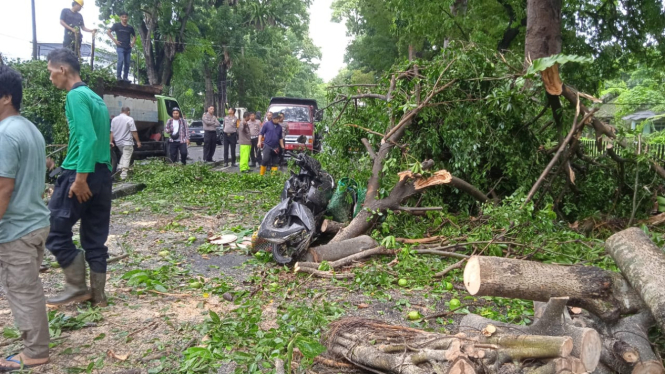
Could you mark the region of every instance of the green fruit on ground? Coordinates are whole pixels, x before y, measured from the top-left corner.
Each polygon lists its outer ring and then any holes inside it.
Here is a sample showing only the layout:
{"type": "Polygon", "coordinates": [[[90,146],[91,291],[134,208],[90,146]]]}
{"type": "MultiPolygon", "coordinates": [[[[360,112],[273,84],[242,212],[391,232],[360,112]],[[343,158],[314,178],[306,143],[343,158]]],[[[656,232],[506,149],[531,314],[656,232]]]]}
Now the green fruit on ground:
{"type": "Polygon", "coordinates": [[[408,319],[411,320],[416,320],[420,318],[420,313],[416,311],[412,311],[408,313],[408,319]]]}
{"type": "Polygon", "coordinates": [[[449,303],[449,308],[451,309],[455,309],[460,307],[461,305],[461,303],[459,299],[451,299],[449,303]]]}
{"type": "Polygon", "coordinates": [[[195,242],[197,238],[193,236],[190,236],[188,239],[188,241],[193,242],[194,240],[195,242]]]}
{"type": "Polygon", "coordinates": [[[127,211],[123,211],[122,214],[127,215],[130,213],[127,211]]]}
{"type": "Polygon", "coordinates": [[[193,288],[198,289],[202,287],[202,284],[199,282],[193,282],[189,284],[191,288],[193,288]]]}
{"type": "Polygon", "coordinates": [[[407,280],[402,278],[403,279],[399,279],[398,284],[402,287],[406,287],[408,283],[408,281],[407,280]]]}
{"type": "Polygon", "coordinates": [[[450,290],[449,291],[453,289],[453,284],[449,282],[445,282],[445,286],[446,290],[450,290]]]}
{"type": "Polygon", "coordinates": [[[60,266],[58,262],[56,261],[52,261],[51,263],[50,261],[50,266],[54,268],[59,268],[60,266]]]}
{"type": "Polygon", "coordinates": [[[137,207],[135,209],[136,213],[137,212],[141,210],[141,208],[137,207]]]}
{"type": "Polygon", "coordinates": [[[163,250],[165,251],[161,251],[158,253],[161,257],[165,257],[169,255],[170,253],[169,251],[163,250]]]}

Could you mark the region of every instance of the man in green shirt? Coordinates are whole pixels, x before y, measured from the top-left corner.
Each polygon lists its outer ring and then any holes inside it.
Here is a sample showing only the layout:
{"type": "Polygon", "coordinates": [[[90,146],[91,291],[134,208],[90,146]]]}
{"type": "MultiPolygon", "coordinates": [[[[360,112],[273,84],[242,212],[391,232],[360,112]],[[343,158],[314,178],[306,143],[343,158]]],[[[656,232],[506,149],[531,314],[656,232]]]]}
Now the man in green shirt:
{"type": "Polygon", "coordinates": [[[103,100],[82,82],[80,76],[80,64],[75,54],[70,50],[62,48],[53,51],[47,56],[51,82],[58,88],[68,91],[66,98],[66,115],[69,126],[69,140],[67,157],[61,166],[64,171],[57,179],[49,207],[51,214],[51,229],[45,245],[56,258],[63,270],[66,282],[64,292],[46,301],[50,305],[61,305],[69,303],[90,300],[96,305],[106,306],[105,286],[108,250],[105,244],[109,233],[112,188],[110,144],[110,119],[108,110],[103,100]],[[77,249],[72,240],[72,227],[81,220],[79,235],[83,252],[77,249]],[[91,290],[86,286],[86,260],[89,265],[91,290]]]}
{"type": "Polygon", "coordinates": [[[49,329],[45,306],[43,287],[39,279],[39,270],[44,254],[44,245],[49,229],[49,212],[42,200],[46,170],[45,140],[35,125],[19,114],[22,98],[22,79],[20,74],[7,66],[0,66],[0,284],[11,309],[14,320],[22,335],[24,346],[22,353],[0,360],[0,372],[18,370],[22,364],[26,368],[44,364],[49,361],[49,329]]]}

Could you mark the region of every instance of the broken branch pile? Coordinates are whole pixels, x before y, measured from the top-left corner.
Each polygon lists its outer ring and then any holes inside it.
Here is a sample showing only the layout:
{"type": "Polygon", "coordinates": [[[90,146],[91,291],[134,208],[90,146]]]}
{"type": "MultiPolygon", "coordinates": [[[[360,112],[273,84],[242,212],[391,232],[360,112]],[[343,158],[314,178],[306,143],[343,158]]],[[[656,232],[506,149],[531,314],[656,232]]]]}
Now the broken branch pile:
{"type": "Polygon", "coordinates": [[[340,360],[364,370],[380,373],[465,373],[523,373],[546,374],[573,373],[665,374],[661,359],[653,349],[648,337],[648,330],[657,324],[662,329],[665,325],[665,280],[661,275],[665,273],[665,255],[639,228],[630,228],[614,235],[605,242],[606,251],[615,261],[622,273],[617,273],[590,266],[566,266],[497,257],[471,256],[464,270],[464,285],[471,295],[528,299],[534,301],[534,322],[527,327],[494,321],[469,313],[461,321],[458,335],[445,335],[404,327],[388,325],[377,321],[354,318],[343,319],[332,324],[325,340],[331,361],[340,360]]]}

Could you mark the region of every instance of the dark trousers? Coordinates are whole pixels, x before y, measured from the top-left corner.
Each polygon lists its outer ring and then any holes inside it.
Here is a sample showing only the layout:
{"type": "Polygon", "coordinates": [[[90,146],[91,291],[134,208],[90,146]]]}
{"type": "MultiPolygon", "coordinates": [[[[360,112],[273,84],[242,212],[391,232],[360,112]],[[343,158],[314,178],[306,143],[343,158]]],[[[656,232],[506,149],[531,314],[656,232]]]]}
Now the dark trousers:
{"type": "Polygon", "coordinates": [[[262,159],[262,154],[261,150],[258,146],[258,138],[255,138],[251,139],[251,149],[250,154],[251,160],[253,165],[260,164],[262,159]]]}
{"type": "Polygon", "coordinates": [[[180,155],[181,161],[183,165],[186,165],[186,161],[188,153],[187,144],[180,142],[169,142],[169,157],[173,164],[174,163],[178,162],[178,155],[180,155]]]}
{"type": "Polygon", "coordinates": [[[224,163],[227,164],[229,156],[229,149],[230,147],[232,164],[235,164],[236,160],[236,151],[237,137],[237,133],[224,133],[224,163]]]}
{"type": "Polygon", "coordinates": [[[105,274],[107,266],[108,249],[105,245],[109,233],[112,187],[112,177],[107,165],[97,164],[95,172],[88,174],[87,180],[92,196],[87,202],[79,203],[75,194],[72,198],[68,197],[69,191],[76,177],[76,170],[64,170],[57,180],[55,185],[53,194],[49,203],[51,228],[46,241],[46,247],[56,258],[62,268],[69,267],[79,252],[74,243],[72,228],[80,219],[80,243],[85,253],[85,258],[93,272],[105,274]]]}
{"type": "Polygon", "coordinates": [[[131,48],[118,47],[116,48],[118,57],[117,64],[117,78],[120,79],[121,77],[121,72],[123,73],[122,78],[127,81],[131,60],[131,48]]]}
{"type": "Polygon", "coordinates": [[[217,140],[217,131],[207,131],[207,129],[204,133],[204,144],[203,157],[204,161],[212,162],[216,150],[217,140]]]}
{"type": "Polygon", "coordinates": [[[280,157],[279,153],[275,153],[275,150],[279,150],[279,147],[273,148],[265,144],[264,143],[263,153],[261,163],[262,166],[269,167],[274,166],[278,166],[280,157]]]}

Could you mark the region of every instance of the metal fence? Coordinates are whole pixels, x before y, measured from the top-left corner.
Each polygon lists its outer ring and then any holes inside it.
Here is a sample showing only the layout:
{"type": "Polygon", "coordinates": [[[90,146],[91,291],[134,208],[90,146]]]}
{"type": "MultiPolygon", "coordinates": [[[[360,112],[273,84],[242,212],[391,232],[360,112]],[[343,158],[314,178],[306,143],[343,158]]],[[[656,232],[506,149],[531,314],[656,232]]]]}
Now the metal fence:
{"type": "MultiPolygon", "coordinates": [[[[598,157],[604,154],[606,148],[609,142],[607,141],[601,141],[601,149],[600,151],[596,145],[596,141],[589,139],[581,139],[580,141],[585,154],[594,157],[598,157]]],[[[652,158],[661,162],[661,163],[665,163],[665,144],[656,144],[642,143],[642,152],[648,153],[652,158]]],[[[615,147],[615,151],[621,156],[625,156],[629,152],[633,152],[634,150],[621,147],[615,147]]]]}

